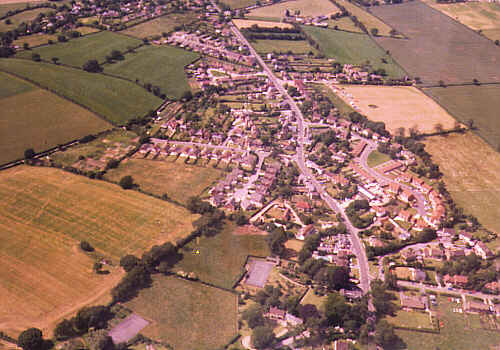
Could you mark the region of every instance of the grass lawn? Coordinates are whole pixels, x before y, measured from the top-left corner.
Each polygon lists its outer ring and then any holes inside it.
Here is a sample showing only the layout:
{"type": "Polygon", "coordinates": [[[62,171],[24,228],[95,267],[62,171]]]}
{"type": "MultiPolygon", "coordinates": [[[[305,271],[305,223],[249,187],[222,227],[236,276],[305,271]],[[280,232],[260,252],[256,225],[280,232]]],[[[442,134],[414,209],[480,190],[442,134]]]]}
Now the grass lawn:
{"type": "Polygon", "coordinates": [[[296,11],[300,11],[300,15],[304,17],[315,17],[321,15],[329,16],[340,11],[336,5],[327,0],[294,0],[267,6],[265,6],[251,10],[248,16],[259,17],[284,18],[287,8],[292,14],[296,11]]]}
{"type": "Polygon", "coordinates": [[[148,111],[156,108],[161,104],[162,100],[133,83],[100,74],[91,73],[62,66],[37,62],[27,60],[8,58],[10,59],[0,59],[0,70],[10,72],[34,82],[86,107],[116,124],[122,124],[132,118],[145,115],[148,111]]]}
{"type": "Polygon", "coordinates": [[[316,41],[320,45],[320,49],[327,57],[336,59],[338,63],[361,65],[369,62],[372,67],[376,69],[384,69],[388,76],[396,78],[402,77],[406,75],[403,69],[373,41],[368,35],[338,31],[310,26],[302,26],[302,29],[316,41]],[[383,63],[384,60],[389,63],[383,63]]]}
{"type": "Polygon", "coordinates": [[[267,53],[272,52],[283,53],[287,53],[289,50],[295,54],[307,54],[310,52],[316,53],[318,51],[311,46],[310,46],[308,42],[304,40],[257,40],[251,44],[258,53],[267,53]]]}
{"type": "Polygon", "coordinates": [[[237,295],[195,282],[188,281],[173,277],[168,277],[160,275],[154,275],[152,287],[141,290],[137,298],[124,304],[138,314],[153,322],[140,332],[146,336],[155,340],[168,343],[176,350],[209,349],[223,348],[238,331],[237,322],[237,295]]]}
{"type": "Polygon", "coordinates": [[[192,165],[188,165],[181,161],[172,162],[168,161],[159,161],[143,159],[131,159],[126,162],[121,164],[118,168],[109,170],[105,178],[117,183],[124,175],[131,175],[142,190],[161,196],[166,192],[171,199],[181,203],[186,204],[189,197],[200,195],[208,188],[214,184],[220,177],[224,175],[223,171],[209,167],[204,167],[192,165]]]}
{"type": "Polygon", "coordinates": [[[472,133],[461,135],[456,134],[445,137],[433,137],[425,139],[426,149],[432,156],[434,161],[440,168],[444,175],[444,180],[448,190],[457,204],[464,208],[465,212],[476,216],[485,227],[495,232],[500,232],[500,223],[498,219],[500,215],[500,154],[487,145],[482,139],[472,133]],[[443,152],[443,150],[454,150],[451,152],[443,152]]]}
{"type": "Polygon", "coordinates": [[[309,289],[302,300],[301,299],[301,304],[303,305],[307,304],[311,304],[316,306],[318,310],[322,310],[324,302],[327,300],[327,296],[322,296],[314,294],[314,290],[313,289],[309,289]]]}
{"type": "Polygon", "coordinates": [[[196,14],[192,12],[189,12],[184,14],[171,14],[160,17],[131,27],[121,32],[121,33],[135,37],[140,39],[153,36],[154,35],[160,35],[164,32],[169,32],[173,30],[177,26],[193,22],[196,18],[196,14]]]}
{"type": "Polygon", "coordinates": [[[368,166],[370,167],[374,167],[384,163],[390,160],[391,159],[389,155],[379,152],[375,150],[369,154],[367,161],[368,166]]]}
{"type": "Polygon", "coordinates": [[[265,237],[260,235],[234,235],[235,224],[228,222],[223,231],[214,237],[202,237],[186,246],[183,259],[177,266],[177,268],[186,272],[194,271],[201,280],[220,286],[227,288],[231,288],[239,276],[243,268],[247,255],[266,256],[270,254],[265,237]],[[200,254],[195,254],[197,250],[200,254]]]}
{"type": "Polygon", "coordinates": [[[132,191],[123,190],[118,186],[102,181],[93,180],[53,168],[20,166],[0,172],[0,238],[2,242],[0,249],[0,260],[3,267],[0,271],[0,316],[3,330],[17,332],[31,326],[47,329],[53,322],[104,295],[116,284],[121,275],[117,263],[120,257],[126,254],[140,254],[154,244],[177,240],[192,231],[192,223],[197,217],[181,207],[132,191]],[[98,253],[114,262],[109,275],[97,275],[92,272],[93,259],[82,252],[78,245],[81,240],[87,240],[98,253]]]}
{"type": "Polygon", "coordinates": [[[35,49],[21,52],[15,56],[19,58],[31,58],[32,54],[36,53],[40,54],[42,60],[51,61],[51,57],[57,57],[64,64],[81,68],[87,60],[96,59],[101,63],[105,62],[105,57],[110,54],[112,50],[118,50],[122,52],[126,51],[128,47],[136,47],[142,44],[140,40],[123,35],[117,34],[107,31],[103,31],[95,34],[88,35],[62,43],[40,47],[35,49]]]}
{"type": "Polygon", "coordinates": [[[139,80],[140,84],[149,83],[160,87],[162,93],[166,93],[167,97],[179,99],[183,93],[190,90],[184,70],[184,67],[200,57],[197,53],[191,52],[177,48],[165,46],[159,47],[148,46],[140,48],[133,53],[127,53],[124,60],[106,65],[103,72],[127,78],[133,81],[139,80]]]}

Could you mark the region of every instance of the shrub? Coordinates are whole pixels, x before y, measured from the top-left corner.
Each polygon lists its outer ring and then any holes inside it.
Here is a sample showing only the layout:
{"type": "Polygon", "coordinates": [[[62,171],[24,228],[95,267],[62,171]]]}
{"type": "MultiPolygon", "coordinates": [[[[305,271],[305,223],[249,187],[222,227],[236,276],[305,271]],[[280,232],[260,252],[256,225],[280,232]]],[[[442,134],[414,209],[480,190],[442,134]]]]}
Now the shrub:
{"type": "Polygon", "coordinates": [[[81,241],[80,244],[80,248],[83,250],[87,252],[91,252],[95,250],[94,249],[87,241],[81,241]]]}
{"type": "Polygon", "coordinates": [[[126,175],[120,179],[119,184],[123,189],[130,189],[134,187],[134,184],[133,179],[130,175],[126,175]]]}

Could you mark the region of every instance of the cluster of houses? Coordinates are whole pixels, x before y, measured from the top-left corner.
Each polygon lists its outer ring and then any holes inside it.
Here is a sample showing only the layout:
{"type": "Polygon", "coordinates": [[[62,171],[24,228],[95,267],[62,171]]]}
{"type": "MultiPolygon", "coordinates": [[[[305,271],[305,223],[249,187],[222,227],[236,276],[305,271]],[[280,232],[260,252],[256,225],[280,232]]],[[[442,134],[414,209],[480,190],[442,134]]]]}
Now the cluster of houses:
{"type": "Polygon", "coordinates": [[[321,242],[317,249],[314,251],[312,257],[318,260],[324,260],[330,263],[334,264],[338,266],[348,267],[350,258],[353,254],[351,246],[351,242],[348,235],[341,234],[334,236],[328,236],[321,239],[321,242]]]}

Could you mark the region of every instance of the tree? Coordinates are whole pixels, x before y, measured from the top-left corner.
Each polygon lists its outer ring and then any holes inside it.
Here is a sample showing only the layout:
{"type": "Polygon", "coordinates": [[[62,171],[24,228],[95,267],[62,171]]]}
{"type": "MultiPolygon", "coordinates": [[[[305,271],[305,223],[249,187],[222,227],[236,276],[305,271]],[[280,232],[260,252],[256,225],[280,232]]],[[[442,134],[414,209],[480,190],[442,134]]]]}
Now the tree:
{"type": "Polygon", "coordinates": [[[58,41],[61,42],[66,42],[67,40],[67,38],[63,35],[59,35],[58,37],[58,41]]]}
{"type": "Polygon", "coordinates": [[[372,36],[377,36],[378,34],[378,29],[376,28],[372,28],[370,32],[371,32],[372,36]]]}
{"type": "Polygon", "coordinates": [[[440,87],[446,87],[445,82],[443,80],[439,80],[438,84],[439,84],[440,87]]]}
{"type": "Polygon", "coordinates": [[[132,176],[128,175],[124,176],[120,179],[119,184],[123,189],[130,189],[134,187],[134,182],[132,176]]]}
{"type": "Polygon", "coordinates": [[[42,331],[36,328],[29,328],[21,333],[18,338],[17,345],[24,350],[38,350],[42,349],[43,343],[43,338],[42,331]]]}
{"type": "Polygon", "coordinates": [[[38,62],[42,61],[41,60],[41,56],[37,53],[33,53],[32,56],[32,60],[38,62]]]}
{"type": "Polygon", "coordinates": [[[102,71],[102,67],[99,64],[97,60],[93,59],[92,60],[88,60],[83,66],[83,69],[88,72],[95,73],[101,72],[102,71]]]}
{"type": "Polygon", "coordinates": [[[24,44],[23,42],[23,49],[25,50],[29,50],[30,46],[29,48],[29,43],[25,42],[24,44]]]}
{"type": "Polygon", "coordinates": [[[324,311],[327,322],[329,326],[341,326],[343,322],[343,316],[349,311],[349,306],[346,302],[344,297],[340,294],[336,292],[329,294],[324,304],[324,311]]]}
{"type": "Polygon", "coordinates": [[[284,252],[285,248],[284,244],[287,240],[287,236],[283,228],[279,227],[279,228],[274,229],[267,238],[268,245],[272,253],[279,256],[280,255],[284,252]]]}
{"type": "Polygon", "coordinates": [[[53,64],[57,64],[59,60],[59,58],[57,57],[52,57],[51,59],[53,63],[53,64]]]}
{"type": "Polygon", "coordinates": [[[29,148],[24,151],[24,156],[25,160],[27,160],[32,159],[35,155],[35,150],[34,152],[33,148],[29,148]]]}
{"type": "Polygon", "coordinates": [[[259,305],[255,305],[248,308],[248,309],[243,312],[242,317],[247,323],[249,327],[253,329],[264,324],[264,319],[262,315],[263,313],[263,309],[259,305]]]}
{"type": "Polygon", "coordinates": [[[133,255],[126,255],[120,259],[120,266],[127,272],[131,271],[132,269],[140,263],[140,259],[133,255]]]}
{"type": "Polygon", "coordinates": [[[253,346],[257,348],[258,349],[262,349],[267,348],[271,346],[275,340],[275,336],[273,332],[270,328],[263,326],[259,326],[254,329],[251,338],[253,346]]]}
{"type": "Polygon", "coordinates": [[[374,339],[376,344],[384,347],[386,346],[393,345],[397,342],[398,338],[394,331],[394,327],[385,320],[380,320],[375,327],[375,334],[374,339]]]}
{"type": "Polygon", "coordinates": [[[64,319],[55,327],[54,333],[54,337],[58,340],[65,340],[70,338],[76,335],[75,328],[74,330],[73,324],[70,320],[64,319]]]}
{"type": "Polygon", "coordinates": [[[91,245],[91,244],[86,241],[81,241],[80,244],[80,248],[85,251],[90,252],[94,251],[94,249],[91,245]]]}
{"type": "Polygon", "coordinates": [[[99,262],[95,262],[93,266],[93,270],[95,273],[99,273],[101,271],[103,264],[99,262]]]}
{"type": "Polygon", "coordinates": [[[500,44],[500,40],[496,39],[498,40],[495,40],[494,44],[495,42],[495,45],[499,46],[500,44]]]}
{"type": "Polygon", "coordinates": [[[181,97],[181,100],[186,101],[190,101],[193,97],[192,92],[189,90],[188,90],[184,92],[181,97]]]}

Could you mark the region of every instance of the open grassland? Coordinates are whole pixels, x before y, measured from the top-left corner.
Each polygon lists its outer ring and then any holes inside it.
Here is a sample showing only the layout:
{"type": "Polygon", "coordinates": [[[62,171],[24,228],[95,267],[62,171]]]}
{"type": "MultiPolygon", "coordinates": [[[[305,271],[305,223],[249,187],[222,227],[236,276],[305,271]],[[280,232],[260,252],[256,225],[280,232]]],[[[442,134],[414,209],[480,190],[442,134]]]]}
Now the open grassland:
{"type": "Polygon", "coordinates": [[[246,8],[246,7],[254,5],[257,3],[257,0],[224,0],[223,3],[230,7],[232,9],[246,8]]]}
{"type": "Polygon", "coordinates": [[[232,223],[228,223],[222,232],[213,237],[202,237],[190,243],[184,248],[182,261],[177,266],[177,268],[186,272],[194,272],[203,281],[227,288],[231,288],[240,275],[243,269],[247,255],[266,256],[270,254],[268,246],[264,236],[260,235],[238,235],[232,234],[236,226],[232,223]]]}
{"type": "Polygon", "coordinates": [[[160,47],[146,46],[148,47],[142,47],[135,51],[126,55],[124,60],[105,66],[104,72],[136,81],[137,80],[141,83],[149,83],[160,87],[162,93],[166,93],[167,97],[179,99],[183,93],[190,90],[184,70],[184,67],[200,57],[198,54],[177,48],[164,46],[160,47]]]}
{"type": "Polygon", "coordinates": [[[105,57],[110,54],[112,50],[118,50],[122,52],[126,51],[128,47],[136,47],[140,45],[141,41],[137,39],[107,31],[104,31],[99,33],[88,35],[62,43],[40,47],[35,49],[18,53],[15,57],[22,58],[31,58],[33,53],[37,53],[41,56],[42,60],[50,61],[54,57],[59,58],[60,62],[64,64],[81,68],[89,59],[95,59],[101,63],[105,62],[105,57]]]}
{"type": "Polygon", "coordinates": [[[143,116],[149,111],[155,109],[161,104],[162,100],[156,97],[134,83],[100,74],[88,73],[84,71],[61,66],[20,59],[0,59],[0,70],[9,72],[27,79],[82,105],[104,117],[114,124],[124,124],[131,118],[143,116]]]}
{"type": "Polygon", "coordinates": [[[96,249],[97,253],[116,263],[121,256],[131,253],[140,254],[154,244],[175,240],[184,236],[192,230],[192,222],[196,217],[183,208],[144,195],[135,191],[126,191],[115,185],[82,177],[53,168],[19,166],[0,173],[0,237],[3,243],[0,247],[0,260],[3,267],[0,271],[0,327],[4,330],[21,330],[31,326],[45,327],[52,322],[97,298],[101,298],[117,281],[114,270],[108,277],[91,272],[93,261],[78,248],[79,241],[86,240],[96,249]]]}
{"type": "Polygon", "coordinates": [[[321,15],[329,16],[336,13],[340,12],[337,6],[336,6],[328,0],[294,0],[268,6],[264,6],[256,9],[251,10],[248,16],[257,17],[284,18],[286,10],[289,10],[292,15],[296,11],[300,11],[300,15],[304,17],[315,17],[321,15]]]}
{"type": "Polygon", "coordinates": [[[30,90],[6,97],[0,98],[0,108],[2,112],[0,116],[0,165],[16,159],[22,158],[26,149],[31,148],[38,152],[49,149],[58,145],[92,134],[112,128],[112,125],[97,116],[91,112],[73,103],[47,91],[37,88],[14,77],[6,77],[5,73],[0,73],[0,96],[5,95],[9,86],[20,86],[20,83],[25,85],[30,90]]]}
{"type": "Polygon", "coordinates": [[[392,56],[400,64],[414,77],[420,77],[424,85],[436,85],[441,80],[448,84],[469,83],[476,79],[482,82],[500,82],[500,71],[497,66],[500,61],[500,50],[492,41],[475,33],[449,17],[419,1],[414,1],[396,5],[373,7],[371,11],[387,23],[410,39],[403,40],[381,37],[374,38],[385,50],[389,50],[392,56]]]}
{"type": "Polygon", "coordinates": [[[469,120],[473,120],[475,127],[477,127],[477,132],[494,148],[498,150],[500,146],[500,118],[498,118],[498,112],[500,108],[500,85],[484,85],[478,86],[470,85],[468,86],[459,86],[453,87],[425,89],[425,92],[429,94],[441,105],[458,120],[463,123],[467,123],[469,120]]]}
{"type": "Polygon", "coordinates": [[[378,31],[378,35],[385,36],[390,36],[390,33],[393,28],[388,25],[379,19],[363,9],[351,2],[346,0],[336,0],[338,4],[344,6],[349,13],[354,16],[362,23],[366,26],[367,30],[370,31],[375,27],[378,31]]]}
{"type": "Polygon", "coordinates": [[[6,24],[4,20],[0,21],[0,31],[8,31],[16,29],[21,23],[28,23],[35,19],[40,13],[47,13],[55,10],[48,8],[40,8],[24,11],[13,16],[7,17],[11,20],[11,24],[6,24]]]}
{"type": "Polygon", "coordinates": [[[427,0],[426,3],[436,9],[476,31],[481,30],[485,36],[492,40],[500,40],[500,4],[492,2],[466,2],[462,3],[440,4],[437,3],[433,0],[427,0]]]}
{"type": "Polygon", "coordinates": [[[193,22],[197,18],[193,12],[189,12],[184,14],[170,14],[133,26],[121,32],[121,33],[132,36],[138,38],[143,38],[150,37],[156,35],[160,35],[165,32],[167,33],[173,30],[177,26],[193,22]]]}
{"type": "Polygon", "coordinates": [[[384,69],[388,76],[396,78],[402,77],[406,75],[402,68],[367,35],[333,30],[308,26],[302,26],[302,29],[318,43],[322,52],[329,58],[334,58],[338,63],[359,65],[368,63],[375,69],[384,69]],[[383,60],[388,62],[384,64],[383,60]]]}
{"type": "Polygon", "coordinates": [[[269,52],[284,53],[291,52],[295,54],[307,54],[310,52],[316,53],[318,51],[311,46],[306,40],[257,40],[251,44],[258,53],[271,53],[269,52]]]}
{"type": "Polygon", "coordinates": [[[142,190],[160,196],[166,193],[171,199],[184,204],[188,201],[189,197],[201,195],[207,188],[215,183],[224,173],[220,170],[209,167],[205,167],[188,165],[181,161],[172,162],[166,161],[158,161],[142,159],[131,159],[126,162],[122,163],[118,168],[107,171],[106,178],[117,183],[122,176],[129,175],[133,177],[135,183],[139,185],[142,190]]]}
{"type": "Polygon", "coordinates": [[[293,28],[293,25],[289,23],[280,22],[264,21],[253,20],[239,19],[234,19],[233,22],[237,27],[241,29],[244,28],[248,28],[254,25],[256,25],[262,28],[272,28],[276,27],[281,28],[293,28]]]}
{"type": "Polygon", "coordinates": [[[237,332],[237,295],[195,282],[188,281],[173,277],[168,277],[160,275],[154,275],[152,287],[141,290],[137,298],[124,304],[138,314],[153,322],[141,331],[142,334],[152,339],[170,344],[175,350],[210,349],[223,348],[237,332]]]}
{"type": "Polygon", "coordinates": [[[487,145],[480,137],[470,132],[464,135],[453,134],[446,137],[433,137],[425,139],[426,150],[432,155],[433,159],[439,166],[444,175],[444,180],[450,193],[459,206],[463,207],[466,213],[474,214],[486,228],[496,232],[500,232],[500,222],[498,218],[500,214],[500,154],[487,145]]]}
{"type": "Polygon", "coordinates": [[[341,89],[340,96],[348,103],[352,102],[360,109],[360,113],[365,114],[370,120],[384,122],[388,131],[394,134],[399,128],[405,128],[405,134],[409,133],[409,129],[416,126],[420,132],[434,132],[436,124],[441,124],[444,129],[450,129],[454,127],[455,123],[455,119],[451,116],[438,104],[419,90],[413,87],[365,86],[358,86],[344,85],[338,87],[341,89]]]}

